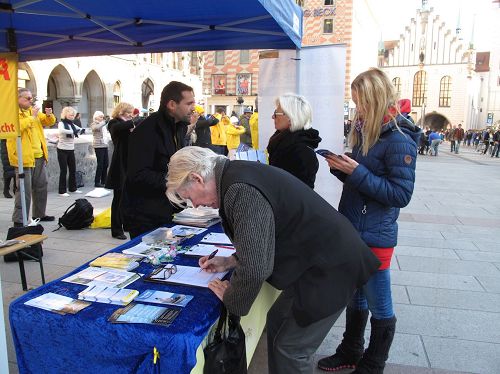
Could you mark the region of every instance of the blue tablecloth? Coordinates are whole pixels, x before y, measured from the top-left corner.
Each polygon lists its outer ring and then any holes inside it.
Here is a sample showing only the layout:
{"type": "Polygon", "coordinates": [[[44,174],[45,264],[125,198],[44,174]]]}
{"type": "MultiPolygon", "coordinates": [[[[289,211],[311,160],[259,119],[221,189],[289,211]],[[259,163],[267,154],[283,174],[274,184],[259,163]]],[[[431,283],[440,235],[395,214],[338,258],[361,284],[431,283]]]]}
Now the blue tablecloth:
{"type": "MultiPolygon", "coordinates": [[[[25,302],[47,292],[51,292],[75,298],[86,286],[63,282],[62,279],[87,267],[86,263],[71,273],[29,292],[11,303],[9,313],[11,327],[20,373],[170,373],[189,373],[196,363],[196,350],[218,317],[220,309],[220,302],[210,290],[206,288],[158,284],[139,280],[126,287],[141,291],[148,289],[154,289],[193,295],[194,299],[184,308],[171,326],[167,327],[143,324],[112,324],[106,320],[119,306],[99,303],[95,303],[74,315],[61,315],[24,305],[25,302]],[[158,349],[160,356],[160,365],[153,365],[153,347],[158,349]]],[[[175,260],[175,264],[197,266],[197,258],[179,255],[175,260]]],[[[137,238],[110,251],[119,252],[140,242],[141,238],[137,238]]],[[[147,274],[153,270],[150,264],[141,263],[140,267],[132,271],[147,274]]],[[[204,234],[200,234],[182,244],[191,245],[197,243],[204,234]]],[[[211,227],[209,231],[222,232],[220,225],[211,227]]]]}

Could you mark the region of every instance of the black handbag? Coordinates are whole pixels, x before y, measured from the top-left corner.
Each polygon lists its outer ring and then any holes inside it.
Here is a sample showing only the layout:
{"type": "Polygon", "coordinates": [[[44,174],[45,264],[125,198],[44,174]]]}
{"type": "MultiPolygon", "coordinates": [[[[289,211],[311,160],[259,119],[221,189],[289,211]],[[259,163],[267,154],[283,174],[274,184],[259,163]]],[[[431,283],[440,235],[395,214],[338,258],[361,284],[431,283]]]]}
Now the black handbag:
{"type": "MultiPolygon", "coordinates": [[[[38,261],[43,255],[42,246],[40,242],[22,250],[22,254],[17,252],[11,253],[4,256],[4,262],[12,262],[17,261],[17,256],[22,255],[24,259],[29,260],[33,260],[38,261]]],[[[28,234],[42,234],[45,228],[39,224],[34,226],[16,227],[9,227],[7,235],[7,240],[16,238],[23,235],[28,234]]]]}
{"type": "Polygon", "coordinates": [[[205,362],[203,374],[217,374],[221,373],[228,374],[247,374],[247,369],[245,335],[240,324],[240,317],[228,313],[226,307],[222,306],[221,314],[212,342],[207,345],[204,349],[205,362]]]}

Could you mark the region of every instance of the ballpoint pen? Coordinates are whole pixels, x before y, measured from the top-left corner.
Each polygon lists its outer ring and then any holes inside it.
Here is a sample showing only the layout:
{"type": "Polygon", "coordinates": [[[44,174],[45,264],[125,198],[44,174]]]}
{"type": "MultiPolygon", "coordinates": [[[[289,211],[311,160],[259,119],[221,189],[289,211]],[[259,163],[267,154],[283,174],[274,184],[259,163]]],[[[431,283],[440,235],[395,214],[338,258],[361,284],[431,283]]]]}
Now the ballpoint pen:
{"type": "Polygon", "coordinates": [[[218,251],[218,249],[215,249],[208,257],[207,261],[212,259],[213,258],[214,258],[218,251]]]}
{"type": "MultiPolygon", "coordinates": [[[[213,258],[214,258],[218,251],[218,249],[216,249],[211,253],[210,254],[207,259],[207,261],[212,259],[213,258]]],[[[199,272],[203,271],[204,269],[202,268],[201,267],[199,272]]]]}

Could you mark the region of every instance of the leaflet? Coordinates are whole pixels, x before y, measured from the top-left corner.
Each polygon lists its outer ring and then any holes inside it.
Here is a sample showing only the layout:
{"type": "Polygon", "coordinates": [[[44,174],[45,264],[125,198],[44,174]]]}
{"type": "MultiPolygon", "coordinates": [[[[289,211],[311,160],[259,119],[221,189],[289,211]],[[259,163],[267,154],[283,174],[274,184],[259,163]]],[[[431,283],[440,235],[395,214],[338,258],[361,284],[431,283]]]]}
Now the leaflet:
{"type": "Polygon", "coordinates": [[[178,306],[182,307],[186,306],[189,301],[193,299],[193,295],[187,295],[167,292],[148,289],[135,298],[135,301],[159,304],[178,306]]]}
{"type": "Polygon", "coordinates": [[[232,244],[228,236],[224,233],[215,233],[213,232],[208,234],[201,240],[201,243],[224,244],[222,245],[232,245],[232,244]]]}
{"type": "Polygon", "coordinates": [[[125,307],[118,309],[112,314],[108,320],[113,323],[134,323],[155,324],[164,326],[168,326],[173,322],[182,309],[175,309],[163,307],[141,304],[132,303],[125,307]]]}
{"type": "Polygon", "coordinates": [[[64,296],[48,292],[50,293],[43,294],[33,299],[29,300],[24,303],[26,305],[31,306],[64,315],[68,313],[72,314],[76,314],[76,313],[92,304],[91,303],[83,301],[73,299],[69,297],[64,296]]]}
{"type": "Polygon", "coordinates": [[[114,269],[93,267],[89,267],[85,269],[62,280],[62,281],[72,283],[89,286],[90,284],[111,287],[115,287],[122,288],[134,282],[135,280],[140,279],[140,275],[136,273],[114,269]]]}
{"type": "Polygon", "coordinates": [[[185,255],[192,256],[206,256],[210,255],[213,251],[217,250],[216,256],[225,257],[229,257],[235,253],[234,247],[230,246],[220,246],[208,244],[198,244],[186,250],[185,255]]]}

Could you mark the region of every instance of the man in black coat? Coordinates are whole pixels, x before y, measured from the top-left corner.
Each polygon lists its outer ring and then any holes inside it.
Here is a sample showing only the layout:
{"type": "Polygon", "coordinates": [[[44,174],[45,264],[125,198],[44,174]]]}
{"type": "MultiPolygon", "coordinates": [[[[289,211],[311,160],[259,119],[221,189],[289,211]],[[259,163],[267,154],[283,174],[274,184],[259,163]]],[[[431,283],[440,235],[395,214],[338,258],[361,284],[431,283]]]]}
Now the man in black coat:
{"type": "Polygon", "coordinates": [[[174,209],[166,197],[166,178],[170,157],[179,149],[183,147],[189,121],[195,105],[194,93],[191,87],[181,82],[171,81],[162,91],[159,110],[148,117],[141,123],[131,135],[129,139],[127,175],[121,204],[124,226],[132,238],[171,222],[174,209]]]}

